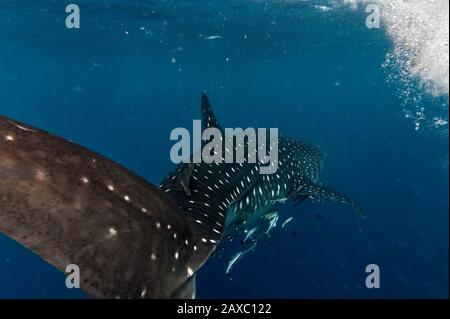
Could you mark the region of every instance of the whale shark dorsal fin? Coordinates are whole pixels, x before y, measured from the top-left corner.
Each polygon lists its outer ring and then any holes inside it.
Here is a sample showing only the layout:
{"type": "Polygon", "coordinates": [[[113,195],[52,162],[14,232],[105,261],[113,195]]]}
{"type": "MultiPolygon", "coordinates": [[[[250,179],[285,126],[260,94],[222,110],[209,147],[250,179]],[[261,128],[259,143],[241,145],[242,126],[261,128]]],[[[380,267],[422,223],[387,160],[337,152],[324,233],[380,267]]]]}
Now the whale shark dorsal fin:
{"type": "Polygon", "coordinates": [[[221,130],[221,129],[220,125],[215,116],[213,112],[212,107],[206,94],[207,93],[203,93],[201,99],[201,104],[202,124],[204,129],[209,128],[217,128],[221,130]]]}

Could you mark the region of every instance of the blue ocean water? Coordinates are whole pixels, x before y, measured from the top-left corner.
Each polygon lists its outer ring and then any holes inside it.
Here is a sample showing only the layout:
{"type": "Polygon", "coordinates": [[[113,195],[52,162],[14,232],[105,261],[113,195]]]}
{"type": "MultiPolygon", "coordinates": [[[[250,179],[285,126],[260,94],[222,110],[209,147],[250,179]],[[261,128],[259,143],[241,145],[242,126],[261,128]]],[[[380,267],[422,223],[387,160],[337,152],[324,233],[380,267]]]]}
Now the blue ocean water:
{"type": "MultiPolygon", "coordinates": [[[[395,43],[384,28],[368,29],[364,23],[367,15],[363,6],[353,9],[336,5],[337,1],[187,1],[167,1],[77,0],[81,13],[81,29],[66,29],[66,2],[53,0],[27,1],[0,1],[0,114],[55,133],[107,156],[156,184],[174,167],[168,155],[173,142],[168,139],[174,127],[192,127],[192,119],[200,119],[200,94],[206,89],[220,122],[229,127],[278,127],[281,134],[304,138],[327,152],[322,182],[353,196],[363,207],[367,216],[364,220],[347,207],[334,203],[306,202],[294,208],[288,203],[279,212],[284,217],[295,217],[286,229],[263,241],[234,267],[231,279],[225,276],[225,269],[233,249],[214,255],[199,272],[197,286],[198,298],[232,297],[309,298],[448,297],[449,276],[448,233],[448,93],[431,94],[418,78],[404,82],[394,64],[386,65],[386,55],[395,49],[395,43]],[[365,267],[373,262],[380,267],[382,286],[378,289],[367,289],[365,267]]],[[[2,234],[0,240],[0,298],[85,297],[82,292],[65,288],[64,276],[41,259],[2,234]]]]}

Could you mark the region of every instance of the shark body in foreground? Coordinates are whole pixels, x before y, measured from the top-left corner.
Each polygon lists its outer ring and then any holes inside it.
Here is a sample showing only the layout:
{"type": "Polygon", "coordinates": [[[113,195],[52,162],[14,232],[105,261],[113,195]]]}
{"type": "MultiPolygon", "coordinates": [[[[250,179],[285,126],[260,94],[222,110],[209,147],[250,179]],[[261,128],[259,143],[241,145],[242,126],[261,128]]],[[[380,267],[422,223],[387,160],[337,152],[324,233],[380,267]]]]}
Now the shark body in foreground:
{"type": "Polygon", "coordinates": [[[191,298],[195,296],[195,273],[210,255],[216,244],[199,232],[197,224],[191,223],[167,195],[143,179],[117,164],[96,153],[43,131],[0,116],[0,231],[36,253],[64,273],[68,264],[77,264],[80,270],[80,286],[90,297],[105,298],[191,298]]]}

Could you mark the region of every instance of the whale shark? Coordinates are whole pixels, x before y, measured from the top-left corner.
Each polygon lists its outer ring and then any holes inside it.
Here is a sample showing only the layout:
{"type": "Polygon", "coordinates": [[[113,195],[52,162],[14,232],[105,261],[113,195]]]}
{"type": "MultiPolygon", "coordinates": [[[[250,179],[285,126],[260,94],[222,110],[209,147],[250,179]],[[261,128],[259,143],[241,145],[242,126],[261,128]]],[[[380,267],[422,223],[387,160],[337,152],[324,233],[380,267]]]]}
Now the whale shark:
{"type": "MultiPolygon", "coordinates": [[[[187,214],[187,218],[199,224],[202,230],[206,233],[213,229],[213,241],[219,241],[223,236],[230,238],[240,235],[244,236],[257,225],[263,223],[268,223],[268,228],[264,233],[268,234],[276,225],[278,218],[277,210],[279,205],[291,199],[295,206],[307,199],[330,200],[348,205],[364,217],[361,206],[348,196],[320,183],[319,178],[324,165],[325,154],[319,148],[300,139],[280,136],[278,142],[278,169],[272,174],[259,174],[261,162],[251,163],[247,161],[240,163],[211,163],[187,161],[178,165],[162,182],[159,187],[177,203],[179,208],[187,214]]],[[[217,119],[207,96],[203,93],[201,104],[202,121],[203,129],[214,127],[224,132],[223,128],[217,119]]],[[[241,147],[248,147],[248,139],[241,147]]],[[[235,145],[234,152],[239,147],[235,145]]],[[[223,155],[228,150],[223,150],[223,155]]]]}
{"type": "MultiPolygon", "coordinates": [[[[266,175],[259,174],[260,163],[181,163],[157,187],[124,167],[95,152],[40,129],[0,116],[0,231],[26,247],[62,272],[66,271],[68,265],[77,265],[80,270],[80,288],[92,298],[196,298],[195,280],[197,272],[213,253],[224,238],[241,233],[256,232],[250,225],[266,221],[274,227],[274,216],[278,219],[277,206],[289,199],[298,204],[309,198],[332,200],[349,205],[358,212],[363,212],[359,205],[349,197],[319,183],[319,176],[323,166],[323,154],[320,149],[301,140],[280,136],[277,173],[266,175]]],[[[201,99],[202,124],[205,128],[214,127],[221,129],[207,97],[204,93],[201,99]]],[[[250,246],[238,255],[229,266],[227,272],[245,253],[255,249],[258,238],[250,240],[250,246]]]]}
{"type": "Polygon", "coordinates": [[[217,244],[212,229],[208,231],[189,219],[169,196],[139,176],[97,153],[44,131],[5,117],[0,117],[0,231],[38,255],[64,273],[68,265],[79,266],[80,288],[89,296],[95,298],[195,298],[195,274],[208,258],[217,244]]]}

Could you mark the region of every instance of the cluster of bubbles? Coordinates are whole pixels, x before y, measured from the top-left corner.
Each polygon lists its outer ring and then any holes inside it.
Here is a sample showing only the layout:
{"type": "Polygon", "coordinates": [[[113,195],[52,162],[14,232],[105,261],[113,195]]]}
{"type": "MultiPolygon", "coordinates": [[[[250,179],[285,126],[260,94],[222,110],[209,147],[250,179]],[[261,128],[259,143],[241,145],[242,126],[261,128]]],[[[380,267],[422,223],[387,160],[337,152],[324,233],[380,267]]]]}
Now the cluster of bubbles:
{"type": "Polygon", "coordinates": [[[398,92],[403,103],[403,110],[405,117],[412,119],[416,131],[425,128],[433,129],[440,134],[448,136],[448,105],[449,83],[449,2],[445,0],[421,0],[413,1],[399,0],[393,1],[377,0],[380,6],[380,13],[387,33],[393,44],[393,48],[387,55],[383,66],[389,70],[389,81],[398,88],[398,92]],[[433,104],[432,108],[426,106],[433,104]]]}
{"type": "Polygon", "coordinates": [[[449,85],[449,0],[329,0],[317,6],[320,10],[338,8],[348,8],[354,10],[363,10],[369,4],[378,4],[381,24],[392,44],[392,48],[386,56],[383,66],[387,71],[389,83],[398,91],[405,117],[411,119],[416,131],[423,129],[432,129],[439,134],[448,136],[448,107],[449,85]]]}

